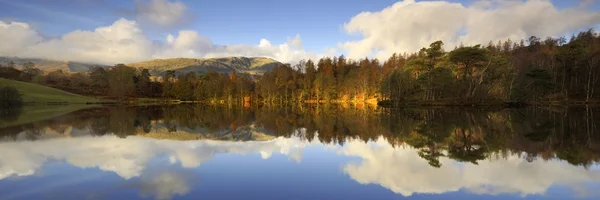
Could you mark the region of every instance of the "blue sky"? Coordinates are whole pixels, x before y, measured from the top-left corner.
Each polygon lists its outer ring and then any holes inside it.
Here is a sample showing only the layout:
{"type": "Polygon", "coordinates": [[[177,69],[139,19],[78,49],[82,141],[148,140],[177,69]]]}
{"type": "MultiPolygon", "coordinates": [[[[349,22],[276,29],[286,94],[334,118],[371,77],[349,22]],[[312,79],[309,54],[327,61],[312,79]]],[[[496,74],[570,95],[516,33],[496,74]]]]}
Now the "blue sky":
{"type": "MultiPolygon", "coordinates": [[[[285,42],[288,38],[299,34],[304,38],[311,38],[305,42],[305,47],[310,50],[320,50],[326,46],[330,46],[336,42],[351,37],[342,30],[342,25],[353,16],[363,11],[375,11],[380,10],[396,2],[395,0],[330,0],[283,1],[273,0],[258,0],[254,1],[236,0],[223,0],[215,1],[200,0],[196,1],[180,1],[186,4],[194,19],[188,24],[179,28],[195,30],[211,39],[218,44],[257,44],[261,38],[266,38],[275,43],[285,42]]],[[[58,36],[79,29],[90,30],[100,26],[109,25],[120,18],[136,19],[127,13],[126,10],[132,10],[134,6],[133,1],[121,0],[80,1],[60,0],[55,1],[41,0],[25,0],[21,1],[5,0],[0,0],[0,19],[6,19],[31,23],[38,27],[42,33],[52,36],[58,36]]],[[[147,32],[150,37],[157,39],[161,39],[174,30],[152,29],[147,32]]]]}
{"type": "MultiPolygon", "coordinates": [[[[349,23],[352,18],[362,12],[377,12],[398,2],[397,0],[312,0],[292,1],[270,0],[223,0],[215,1],[199,0],[195,1],[155,0],[11,0],[0,0],[0,21],[9,22],[15,21],[28,23],[42,38],[57,38],[76,30],[92,31],[98,27],[109,26],[121,18],[137,22],[149,40],[164,42],[168,34],[176,35],[181,30],[191,30],[219,45],[257,45],[262,38],[267,39],[272,44],[283,44],[298,34],[302,37],[303,51],[318,54],[323,52],[325,48],[337,48],[337,52],[361,55],[375,55],[371,53],[354,53],[341,47],[345,42],[365,40],[362,36],[374,28],[360,29],[357,34],[350,34],[344,30],[344,24],[349,23]],[[177,25],[165,27],[141,21],[136,10],[136,4],[150,4],[155,1],[161,1],[169,3],[180,2],[188,9],[177,25]]],[[[578,8],[589,12],[590,17],[585,19],[593,21],[598,13],[599,1],[590,0],[551,0],[555,9],[575,8],[583,2],[591,2],[588,8],[578,8]]],[[[388,47],[374,44],[366,46],[362,43],[360,48],[389,51],[412,50],[414,46],[388,47]]],[[[446,2],[459,3],[466,7],[485,0],[447,0],[446,2]]],[[[588,27],[589,23],[584,26],[570,27],[549,33],[549,36],[557,35],[557,32],[566,32],[588,27]]],[[[416,23],[413,21],[388,21],[382,27],[403,23],[416,23]]],[[[538,33],[527,27],[519,27],[529,34],[538,33]]],[[[489,39],[506,38],[511,34],[506,34],[489,39]]],[[[392,40],[387,43],[402,43],[407,41],[392,40]]],[[[512,1],[515,2],[524,2],[544,0],[512,1]]],[[[407,38],[406,40],[417,40],[417,38],[407,38]]],[[[396,14],[406,11],[399,9],[396,14]]],[[[382,39],[374,37],[372,41],[382,39]]],[[[398,35],[407,29],[403,28],[398,35]]],[[[569,14],[565,12],[563,18],[569,14]]],[[[419,1],[413,4],[423,3],[419,1]]],[[[388,31],[400,31],[394,29],[388,31]]]]}
{"type": "MultiPolygon", "coordinates": [[[[222,0],[216,1],[210,0],[184,1],[194,19],[181,28],[195,30],[211,39],[217,44],[255,44],[263,37],[274,43],[281,43],[298,34],[305,38],[311,38],[303,41],[307,50],[319,51],[326,47],[353,37],[343,31],[343,24],[356,15],[365,11],[378,11],[398,1],[396,0],[313,0],[291,1],[269,0],[222,0]]],[[[132,10],[134,6],[133,1],[123,0],[58,0],[54,1],[42,0],[0,0],[0,18],[31,23],[37,26],[41,32],[51,36],[58,36],[78,29],[90,30],[100,26],[109,25],[121,17],[135,19],[125,11],[132,10]]],[[[173,30],[153,29],[147,32],[151,38],[161,39],[173,30]]],[[[553,3],[559,7],[566,7],[576,5],[578,0],[554,0],[553,3]]],[[[451,0],[464,4],[471,4],[474,0],[451,0]]]]}

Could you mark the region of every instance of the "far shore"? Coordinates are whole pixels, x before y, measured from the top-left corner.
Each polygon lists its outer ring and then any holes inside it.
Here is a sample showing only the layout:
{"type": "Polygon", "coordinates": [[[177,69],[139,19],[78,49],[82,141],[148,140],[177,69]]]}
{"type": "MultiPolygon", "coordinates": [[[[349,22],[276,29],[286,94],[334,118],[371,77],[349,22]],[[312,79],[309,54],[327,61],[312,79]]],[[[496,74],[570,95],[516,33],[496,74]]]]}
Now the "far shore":
{"type": "Polygon", "coordinates": [[[24,105],[29,106],[34,105],[38,106],[43,105],[53,106],[60,105],[79,105],[83,104],[90,105],[165,105],[188,104],[223,105],[281,105],[304,104],[337,104],[342,104],[363,105],[387,107],[504,107],[517,108],[529,106],[600,106],[600,101],[525,101],[521,102],[515,101],[502,101],[496,100],[472,102],[468,101],[409,101],[395,102],[386,100],[380,101],[376,99],[359,100],[355,99],[333,100],[321,100],[281,101],[243,101],[212,100],[190,101],[170,99],[146,98],[114,99],[104,97],[93,97],[102,101],[80,102],[57,101],[55,102],[24,102],[24,105]]]}

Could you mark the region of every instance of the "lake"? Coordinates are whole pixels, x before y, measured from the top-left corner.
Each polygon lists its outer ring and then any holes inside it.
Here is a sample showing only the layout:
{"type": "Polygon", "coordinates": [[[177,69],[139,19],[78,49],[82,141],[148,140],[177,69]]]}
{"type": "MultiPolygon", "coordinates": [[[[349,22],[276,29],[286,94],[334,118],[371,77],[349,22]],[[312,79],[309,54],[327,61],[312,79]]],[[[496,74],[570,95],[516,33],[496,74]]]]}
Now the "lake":
{"type": "Polygon", "coordinates": [[[373,108],[363,105],[321,105],[277,107],[242,107],[187,105],[167,106],[115,106],[86,108],[73,111],[63,107],[55,108],[60,111],[42,111],[26,108],[5,113],[0,118],[0,199],[600,199],[600,108],[554,107],[515,109],[451,108],[373,108]]]}

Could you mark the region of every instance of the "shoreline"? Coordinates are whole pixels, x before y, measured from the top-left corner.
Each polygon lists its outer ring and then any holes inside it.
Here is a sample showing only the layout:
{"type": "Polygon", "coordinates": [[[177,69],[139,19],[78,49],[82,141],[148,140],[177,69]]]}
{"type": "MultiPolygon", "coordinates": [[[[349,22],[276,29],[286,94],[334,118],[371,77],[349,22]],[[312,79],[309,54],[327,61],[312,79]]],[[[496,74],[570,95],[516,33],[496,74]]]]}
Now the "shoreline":
{"type": "Polygon", "coordinates": [[[190,104],[219,105],[237,105],[242,106],[247,104],[252,105],[284,105],[299,104],[312,105],[317,104],[321,105],[358,104],[378,106],[387,108],[392,107],[494,107],[517,108],[532,106],[600,106],[600,101],[537,101],[519,102],[501,101],[479,102],[472,102],[464,101],[460,102],[454,101],[414,101],[394,102],[385,100],[383,101],[354,101],[332,100],[328,101],[324,100],[319,101],[311,100],[279,102],[252,101],[248,102],[232,101],[186,101],[167,99],[146,99],[115,100],[111,100],[95,102],[24,102],[23,106],[56,106],[79,105],[105,105],[109,106],[120,105],[167,105],[190,104]]]}
{"type": "Polygon", "coordinates": [[[600,101],[521,101],[523,102],[515,101],[492,101],[486,102],[450,101],[412,101],[396,102],[383,100],[378,102],[378,106],[387,107],[419,107],[423,106],[428,107],[492,107],[518,108],[532,106],[600,106],[600,101]]]}

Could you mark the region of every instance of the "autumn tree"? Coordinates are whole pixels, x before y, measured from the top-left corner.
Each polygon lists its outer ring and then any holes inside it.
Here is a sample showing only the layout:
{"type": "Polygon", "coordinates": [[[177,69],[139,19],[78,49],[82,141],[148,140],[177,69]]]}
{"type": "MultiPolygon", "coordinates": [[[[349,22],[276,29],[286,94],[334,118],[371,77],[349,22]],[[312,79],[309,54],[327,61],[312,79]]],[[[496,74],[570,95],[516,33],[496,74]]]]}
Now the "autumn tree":
{"type": "Polygon", "coordinates": [[[97,67],[91,67],[88,72],[89,74],[91,85],[95,87],[104,88],[108,87],[108,72],[104,69],[106,68],[95,66],[97,67]]]}
{"type": "Polygon", "coordinates": [[[194,100],[194,90],[196,86],[197,80],[195,72],[190,72],[184,75],[180,75],[177,80],[174,84],[174,89],[175,97],[180,100],[191,101],[189,100],[194,100]]]}
{"type": "Polygon", "coordinates": [[[304,79],[302,84],[303,86],[303,91],[306,95],[307,99],[312,100],[314,97],[314,82],[316,78],[316,74],[317,72],[315,66],[315,65],[312,60],[308,60],[305,64],[305,74],[304,79]]]}
{"type": "Polygon", "coordinates": [[[171,98],[175,97],[174,90],[175,75],[175,71],[169,70],[167,70],[164,74],[162,78],[163,84],[162,90],[163,94],[163,97],[167,98],[171,98]]]}
{"type": "Polygon", "coordinates": [[[490,62],[488,52],[486,49],[480,47],[480,44],[475,46],[465,47],[461,47],[449,53],[449,60],[454,63],[458,65],[458,70],[460,71],[461,81],[468,85],[464,93],[467,98],[473,98],[475,95],[479,87],[477,83],[481,81],[483,77],[485,77],[486,72],[490,65],[490,62]]]}
{"type": "Polygon", "coordinates": [[[136,79],[136,69],[122,64],[119,64],[115,66],[108,69],[108,82],[110,95],[114,97],[120,98],[124,98],[131,95],[135,93],[135,84],[134,80],[136,79]]]}
{"type": "Polygon", "coordinates": [[[38,69],[33,62],[30,61],[23,64],[23,71],[25,76],[24,79],[29,81],[33,80],[33,78],[41,73],[41,70],[38,69]]]}
{"type": "Polygon", "coordinates": [[[148,69],[142,69],[140,73],[138,80],[137,78],[136,88],[139,95],[140,96],[145,97],[149,97],[153,96],[153,90],[152,83],[150,79],[150,73],[148,69]]]}

